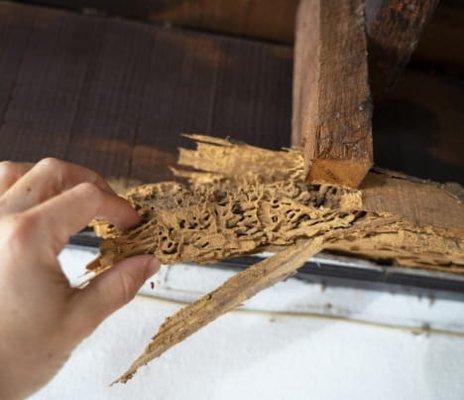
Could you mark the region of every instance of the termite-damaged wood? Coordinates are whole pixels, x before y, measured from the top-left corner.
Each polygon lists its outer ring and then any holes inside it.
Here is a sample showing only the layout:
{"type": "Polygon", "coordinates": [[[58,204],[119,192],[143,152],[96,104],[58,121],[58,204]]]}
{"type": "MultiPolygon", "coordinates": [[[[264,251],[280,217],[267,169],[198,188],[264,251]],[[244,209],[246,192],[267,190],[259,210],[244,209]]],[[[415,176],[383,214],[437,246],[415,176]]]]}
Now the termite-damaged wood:
{"type": "Polygon", "coordinates": [[[217,318],[238,306],[243,302],[262,290],[291,275],[311,257],[322,249],[323,239],[321,237],[315,240],[307,240],[252,266],[229,279],[214,291],[203,296],[195,302],[179,311],[174,315],[167,318],[143,353],[116,382],[126,383],[139,368],[160,355],[173,346],[186,338],[217,318]]]}
{"type": "MultiPolygon", "coordinates": [[[[293,245],[269,258],[262,261],[233,276],[212,292],[208,293],[190,305],[185,307],[172,316],[167,318],[140,357],[135,360],[128,370],[114,382],[124,383],[131,379],[137,370],[175,345],[227,312],[232,310],[259,292],[292,275],[311,257],[322,250],[328,243],[347,236],[351,233],[356,233],[365,229],[374,228],[380,221],[375,218],[360,218],[352,227],[329,231],[311,240],[306,240],[293,245]]],[[[393,223],[395,219],[389,218],[382,223],[393,223]]]]}
{"type": "Polygon", "coordinates": [[[369,46],[369,67],[371,87],[375,101],[381,99],[384,93],[392,87],[399,74],[410,58],[418,42],[423,29],[430,18],[440,0],[371,0],[366,2],[366,23],[369,46]]]}
{"type": "Polygon", "coordinates": [[[292,135],[293,144],[303,146],[309,182],[328,183],[357,188],[372,165],[373,157],[371,126],[371,102],[368,81],[367,49],[364,27],[363,2],[359,0],[328,1],[324,0],[302,0],[297,14],[294,65],[292,135]]]}
{"type": "MultiPolygon", "coordinates": [[[[273,151],[242,144],[232,144],[225,140],[197,135],[190,136],[197,140],[197,150],[181,149],[179,163],[197,171],[174,171],[179,175],[191,180],[190,186],[172,182],[144,185],[128,191],[125,196],[141,214],[143,222],[140,226],[126,233],[116,231],[103,223],[96,224],[97,233],[105,237],[101,248],[102,254],[93,265],[93,270],[101,270],[126,257],[138,254],[154,254],[161,262],[168,263],[183,261],[210,262],[227,257],[260,251],[270,246],[287,246],[301,239],[315,237],[329,230],[349,226],[362,214],[393,215],[402,222],[392,229],[369,233],[366,248],[353,243],[329,244],[336,250],[413,267],[419,265],[429,269],[460,272],[462,261],[461,249],[452,238],[461,240],[464,229],[464,207],[451,191],[442,185],[383,171],[374,171],[369,174],[360,190],[324,185],[308,184],[304,182],[304,163],[302,153],[296,150],[273,151]],[[423,245],[431,237],[439,241],[430,246],[423,245]],[[443,254],[440,263],[433,254],[443,254]]],[[[360,241],[359,235],[352,240],[360,241]]]]}
{"type": "Polygon", "coordinates": [[[164,263],[183,261],[208,262],[242,254],[252,253],[271,248],[280,252],[273,258],[251,267],[230,279],[219,288],[167,320],[145,351],[119,381],[126,381],[141,366],[257,292],[294,272],[308,256],[322,248],[405,266],[464,274],[464,206],[461,201],[462,188],[456,185],[441,185],[386,171],[371,171],[360,190],[327,185],[307,184],[305,180],[303,156],[299,150],[272,151],[200,135],[189,135],[197,141],[197,150],[181,149],[179,163],[194,170],[175,170],[176,174],[190,180],[188,186],[172,182],[135,187],[124,195],[139,212],[143,221],[141,225],[127,232],[119,232],[104,222],[94,222],[97,233],[104,237],[99,258],[88,267],[98,274],[123,258],[139,254],[151,254],[164,263]]]}

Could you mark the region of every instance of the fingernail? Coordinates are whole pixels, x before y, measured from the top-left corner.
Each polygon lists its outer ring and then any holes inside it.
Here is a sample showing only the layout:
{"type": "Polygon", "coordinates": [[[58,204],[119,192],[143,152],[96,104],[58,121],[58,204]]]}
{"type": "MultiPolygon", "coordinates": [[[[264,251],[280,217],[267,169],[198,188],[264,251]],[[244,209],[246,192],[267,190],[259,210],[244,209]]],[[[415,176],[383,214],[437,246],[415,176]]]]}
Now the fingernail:
{"type": "Polygon", "coordinates": [[[147,263],[146,268],[146,279],[150,278],[152,276],[158,271],[160,267],[160,263],[155,258],[151,258],[147,263]]]}

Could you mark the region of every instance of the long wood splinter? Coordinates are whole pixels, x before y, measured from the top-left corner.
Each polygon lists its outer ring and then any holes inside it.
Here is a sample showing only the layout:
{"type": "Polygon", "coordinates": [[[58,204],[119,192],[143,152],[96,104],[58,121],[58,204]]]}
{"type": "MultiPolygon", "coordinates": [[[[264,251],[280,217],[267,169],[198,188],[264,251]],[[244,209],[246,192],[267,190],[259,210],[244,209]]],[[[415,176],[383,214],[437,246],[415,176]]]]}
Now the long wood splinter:
{"type": "Polygon", "coordinates": [[[167,318],[140,357],[136,359],[129,369],[119,378],[115,382],[124,383],[131,378],[138,369],[163,353],[173,346],[224,314],[240,305],[244,301],[266,288],[292,274],[312,256],[323,248],[323,237],[311,241],[305,241],[289,248],[263,261],[258,263],[235,275],[215,290],[205,295],[192,304],[185,307],[171,317],[167,318]]]}

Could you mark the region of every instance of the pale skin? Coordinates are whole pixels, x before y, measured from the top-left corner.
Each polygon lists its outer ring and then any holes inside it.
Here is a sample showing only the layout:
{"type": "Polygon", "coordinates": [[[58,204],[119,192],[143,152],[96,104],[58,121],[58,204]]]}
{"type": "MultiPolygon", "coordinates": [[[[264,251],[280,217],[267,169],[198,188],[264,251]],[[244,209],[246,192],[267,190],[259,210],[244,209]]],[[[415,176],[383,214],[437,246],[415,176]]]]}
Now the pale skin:
{"type": "Polygon", "coordinates": [[[99,175],[85,168],[58,160],[49,158],[36,164],[0,162],[0,398],[5,400],[25,398],[47,383],[58,371],[70,356],[73,349],[97,327],[104,319],[131,300],[145,280],[158,271],[159,265],[151,256],[139,256],[124,260],[95,279],[84,289],[71,288],[56,258],[71,235],[82,229],[95,217],[106,219],[123,230],[138,223],[139,217],[127,202],[116,195],[99,175]]]}

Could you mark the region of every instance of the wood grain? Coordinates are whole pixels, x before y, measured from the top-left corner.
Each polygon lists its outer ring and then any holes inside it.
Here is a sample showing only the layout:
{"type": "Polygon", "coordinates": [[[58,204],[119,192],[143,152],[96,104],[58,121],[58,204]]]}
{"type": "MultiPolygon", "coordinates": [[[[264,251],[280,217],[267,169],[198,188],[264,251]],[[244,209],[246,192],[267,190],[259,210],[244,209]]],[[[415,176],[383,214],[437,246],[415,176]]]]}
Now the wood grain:
{"type": "Polygon", "coordinates": [[[31,3],[46,4],[79,10],[89,13],[102,13],[108,15],[116,15],[150,21],[158,23],[168,23],[172,25],[264,39],[278,42],[291,43],[293,39],[294,17],[299,0],[160,0],[137,0],[133,1],[121,0],[27,0],[31,3]]]}
{"type": "Polygon", "coordinates": [[[323,248],[394,265],[452,273],[464,273],[464,206],[462,202],[463,188],[423,181],[400,174],[377,170],[369,173],[360,191],[322,185],[305,185],[304,158],[300,151],[272,151],[201,135],[191,135],[197,142],[196,150],[182,150],[179,162],[182,167],[193,168],[194,172],[184,171],[183,176],[190,178],[190,185],[183,186],[173,182],[135,187],[124,195],[145,218],[144,224],[128,232],[118,232],[106,222],[96,222],[94,226],[98,235],[103,237],[99,257],[88,266],[90,279],[110,268],[122,259],[136,255],[149,254],[164,263],[193,262],[214,262],[230,257],[278,248],[279,253],[237,274],[212,291],[167,319],[161,326],[144,351],[117,382],[126,382],[141,367],[223,314],[231,310],[261,290],[290,275],[311,256],[323,248]]]}
{"type": "Polygon", "coordinates": [[[385,171],[372,171],[368,175],[360,188],[363,200],[363,206],[365,210],[382,213],[388,213],[405,220],[418,227],[430,227],[441,228],[447,231],[450,235],[455,231],[459,235],[464,235],[464,207],[461,199],[447,186],[428,181],[415,179],[402,174],[385,171]]]}
{"type": "Polygon", "coordinates": [[[107,177],[127,176],[144,181],[158,181],[172,177],[167,167],[176,162],[178,146],[184,144],[180,133],[201,131],[273,148],[289,145],[292,50],[284,46],[255,43],[250,41],[172,29],[164,29],[130,21],[81,15],[47,8],[0,3],[0,73],[2,77],[0,85],[0,159],[36,161],[45,156],[59,157],[94,168],[107,177]]]}
{"type": "MultiPolygon", "coordinates": [[[[28,3],[47,4],[76,10],[85,14],[114,15],[162,24],[185,27],[261,39],[289,44],[294,43],[295,15],[299,0],[135,0],[131,1],[123,0],[22,0],[28,3]]],[[[460,39],[464,34],[464,3],[460,0],[441,0],[433,16],[425,27],[417,49],[412,55],[412,59],[420,63],[424,62],[459,73],[458,66],[464,66],[463,53],[460,49],[460,39]],[[442,46],[446,42],[449,46],[442,46]]],[[[381,0],[366,0],[367,8],[375,11],[381,0]]],[[[374,17],[371,22],[376,22],[374,17]]]]}
{"type": "Polygon", "coordinates": [[[64,157],[66,145],[71,127],[73,123],[79,92],[83,82],[88,62],[88,42],[94,35],[92,27],[84,20],[82,24],[70,15],[50,10],[32,9],[10,5],[2,5],[0,13],[2,21],[8,20],[7,25],[1,24],[6,33],[0,37],[3,46],[6,37],[11,39],[11,45],[1,57],[0,73],[2,77],[1,98],[8,97],[8,102],[4,103],[0,133],[2,145],[0,150],[2,158],[33,161],[46,156],[64,157]],[[58,57],[61,62],[54,62],[58,57]]]}
{"type": "Polygon", "coordinates": [[[332,183],[352,187],[358,186],[371,166],[373,161],[371,126],[371,106],[367,70],[366,42],[364,31],[363,3],[359,0],[330,1],[314,0],[302,0],[297,17],[293,94],[292,142],[303,146],[308,172],[308,181],[332,183]]]}
{"type": "Polygon", "coordinates": [[[289,247],[285,250],[246,269],[234,275],[212,292],[208,293],[167,319],[165,321],[142,354],[137,358],[126,372],[113,383],[125,383],[132,378],[139,368],[149,362],[224,314],[234,309],[260,291],[290,276],[311,257],[323,249],[323,238],[319,237],[314,240],[307,240],[289,247]]]}
{"type": "Polygon", "coordinates": [[[94,28],[99,30],[88,66],[84,82],[80,92],[74,122],[67,145],[66,158],[79,164],[90,165],[106,176],[117,174],[129,175],[132,153],[146,82],[144,78],[148,76],[151,64],[145,59],[146,54],[150,54],[153,47],[153,40],[145,29],[132,28],[130,23],[115,24],[110,20],[102,19],[99,23],[91,18],[94,28]]]}
{"type": "MultiPolygon", "coordinates": [[[[146,182],[154,182],[173,178],[167,167],[177,160],[177,146],[186,144],[178,133],[191,131],[204,132],[274,149],[289,145],[290,137],[292,69],[292,51],[291,47],[171,29],[163,29],[140,23],[81,15],[39,7],[0,3],[0,159],[36,161],[42,157],[52,155],[81,163],[99,170],[107,177],[130,176],[146,182]]],[[[375,157],[378,166],[444,182],[451,180],[464,183],[464,161],[462,156],[464,115],[464,84],[457,78],[409,68],[374,113],[375,157]]]]}

